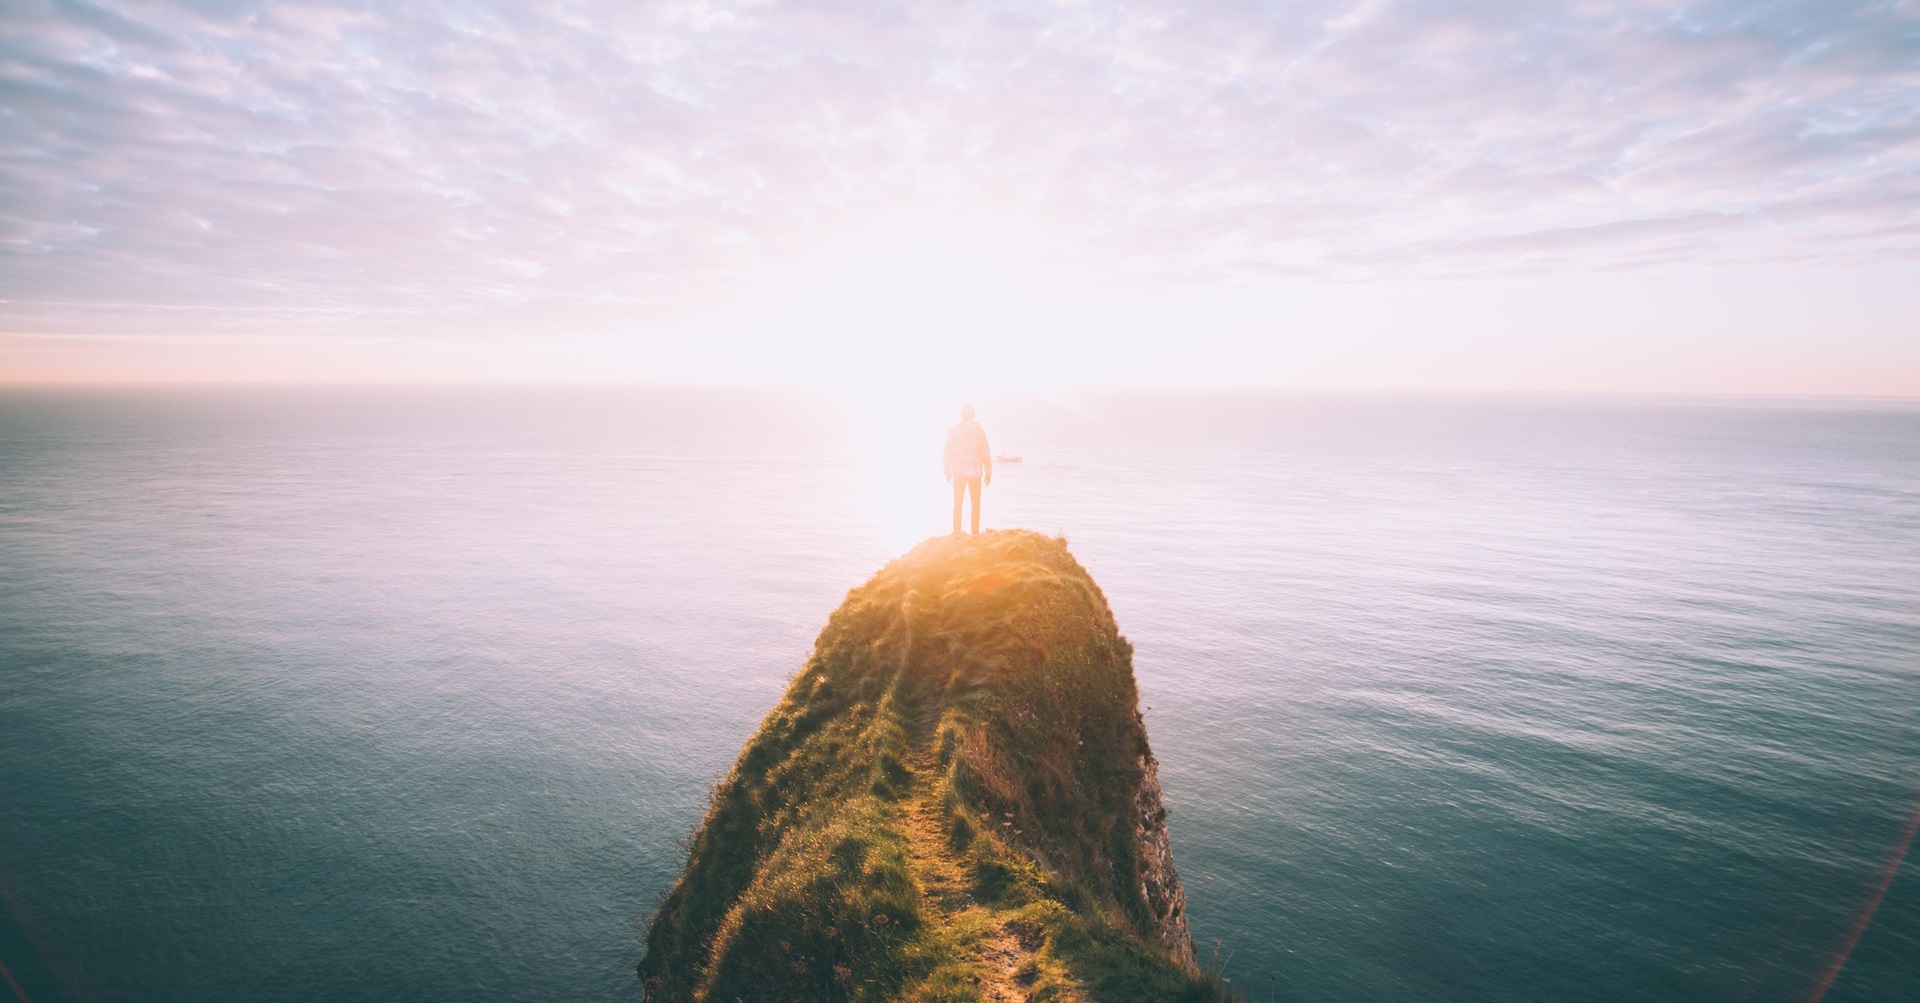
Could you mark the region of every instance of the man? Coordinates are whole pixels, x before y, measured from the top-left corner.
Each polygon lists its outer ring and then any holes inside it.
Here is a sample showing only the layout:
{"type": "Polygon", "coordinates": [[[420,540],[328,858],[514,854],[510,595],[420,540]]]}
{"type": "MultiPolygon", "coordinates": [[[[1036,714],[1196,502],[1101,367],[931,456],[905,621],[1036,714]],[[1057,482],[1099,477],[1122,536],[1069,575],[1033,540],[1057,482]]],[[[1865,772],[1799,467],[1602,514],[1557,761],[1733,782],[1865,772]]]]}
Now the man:
{"type": "Polygon", "coordinates": [[[945,475],[953,487],[953,534],[960,534],[963,496],[970,492],[972,500],[971,531],[976,536],[980,530],[981,492],[983,484],[991,485],[992,463],[986,435],[980,425],[974,421],[975,409],[970,403],[961,408],[961,420],[949,432],[944,454],[945,475]]]}

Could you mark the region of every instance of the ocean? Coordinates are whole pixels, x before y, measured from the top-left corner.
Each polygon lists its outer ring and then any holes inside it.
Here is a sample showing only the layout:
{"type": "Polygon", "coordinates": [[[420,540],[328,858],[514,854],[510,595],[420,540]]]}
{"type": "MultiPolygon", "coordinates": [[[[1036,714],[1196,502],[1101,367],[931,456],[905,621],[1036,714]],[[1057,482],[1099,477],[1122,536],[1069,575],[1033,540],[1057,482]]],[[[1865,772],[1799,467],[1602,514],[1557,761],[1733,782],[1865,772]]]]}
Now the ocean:
{"type": "MultiPolygon", "coordinates": [[[[1199,948],[1252,1000],[1920,1000],[1920,872],[1901,865],[1920,789],[1920,402],[1779,399],[1220,392],[1093,394],[977,402],[1001,462],[986,496],[985,524],[1061,534],[1102,587],[1130,641],[1199,948]]],[[[638,1000],[639,928],[676,874],[707,797],[848,590],[949,517],[938,452],[953,403],[710,388],[35,390],[0,392],[0,956],[9,990],[25,1000],[638,1000]]]]}

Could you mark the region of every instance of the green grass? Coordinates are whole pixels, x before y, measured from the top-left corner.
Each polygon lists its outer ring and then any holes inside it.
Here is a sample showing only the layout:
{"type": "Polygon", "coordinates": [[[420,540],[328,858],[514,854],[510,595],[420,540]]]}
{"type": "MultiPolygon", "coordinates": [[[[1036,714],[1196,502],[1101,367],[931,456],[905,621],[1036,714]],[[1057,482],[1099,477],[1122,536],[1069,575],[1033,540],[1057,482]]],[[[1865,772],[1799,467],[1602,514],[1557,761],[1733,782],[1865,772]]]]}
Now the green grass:
{"type": "Polygon", "coordinates": [[[1024,531],[997,531],[979,537],[931,539],[852,591],[821,632],[814,653],[713,794],[706,817],[689,844],[686,868],[653,917],[639,973],[651,1001],[981,1001],[987,984],[1033,1001],[1203,1001],[1228,997],[1194,966],[1183,927],[1163,923],[1143,890],[1141,786],[1151,759],[1131,669],[1131,648],[1119,634],[1102,594],[1060,541],[1024,531]]]}

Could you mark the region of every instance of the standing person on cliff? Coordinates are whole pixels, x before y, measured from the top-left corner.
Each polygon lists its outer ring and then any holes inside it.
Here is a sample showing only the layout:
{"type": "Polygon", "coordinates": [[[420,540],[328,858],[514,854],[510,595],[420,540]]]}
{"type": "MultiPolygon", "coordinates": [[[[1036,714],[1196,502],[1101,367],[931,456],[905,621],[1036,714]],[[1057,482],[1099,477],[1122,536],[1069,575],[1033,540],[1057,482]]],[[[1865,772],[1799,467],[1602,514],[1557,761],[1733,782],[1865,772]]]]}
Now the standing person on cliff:
{"type": "Polygon", "coordinates": [[[963,497],[971,491],[971,531],[976,536],[980,530],[981,495],[983,484],[991,484],[992,460],[985,432],[974,419],[975,409],[970,403],[961,408],[961,419],[949,432],[944,453],[945,475],[953,487],[953,534],[960,534],[963,497]]]}

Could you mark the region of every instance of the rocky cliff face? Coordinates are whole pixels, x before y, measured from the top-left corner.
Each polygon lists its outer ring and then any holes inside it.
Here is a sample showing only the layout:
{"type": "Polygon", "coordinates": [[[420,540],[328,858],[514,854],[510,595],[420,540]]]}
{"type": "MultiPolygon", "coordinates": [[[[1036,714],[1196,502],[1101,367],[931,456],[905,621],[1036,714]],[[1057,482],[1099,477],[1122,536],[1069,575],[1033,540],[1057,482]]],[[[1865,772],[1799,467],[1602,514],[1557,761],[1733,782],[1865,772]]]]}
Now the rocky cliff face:
{"type": "Polygon", "coordinates": [[[1193,967],[1197,962],[1187,920],[1185,894],[1173,865],[1171,847],[1157,774],[1157,762],[1147,755],[1139,762],[1142,779],[1135,794],[1135,813],[1139,826],[1141,896],[1147,904],[1151,930],[1157,943],[1182,964],[1193,967]]]}
{"type": "Polygon", "coordinates": [[[853,591],[824,628],[812,656],[715,792],[682,874],[651,922],[639,974],[650,1000],[1212,1000],[1220,994],[1195,968],[1183,893],[1173,864],[1156,767],[1138,708],[1129,645],[1119,634],[1102,594],[1060,541],[1021,530],[930,540],[853,591]]]}

